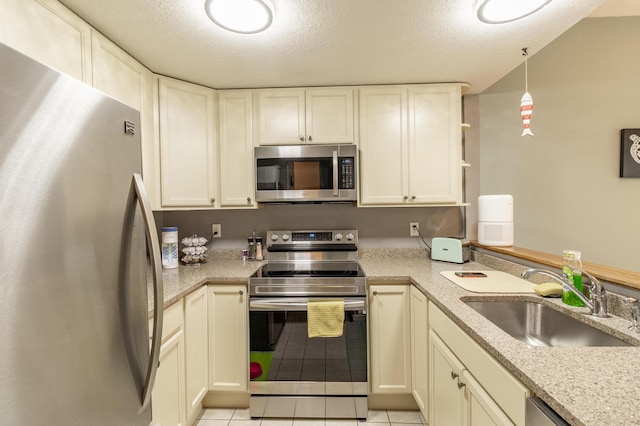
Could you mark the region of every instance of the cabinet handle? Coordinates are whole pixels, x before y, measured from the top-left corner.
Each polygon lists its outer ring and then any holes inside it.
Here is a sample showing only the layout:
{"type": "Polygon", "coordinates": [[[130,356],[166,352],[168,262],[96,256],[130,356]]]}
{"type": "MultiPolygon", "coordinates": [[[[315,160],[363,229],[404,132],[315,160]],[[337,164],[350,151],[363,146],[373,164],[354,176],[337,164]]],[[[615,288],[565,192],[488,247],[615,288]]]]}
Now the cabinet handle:
{"type": "Polygon", "coordinates": [[[466,386],[467,385],[463,382],[458,381],[457,386],[460,389],[466,386]]]}
{"type": "Polygon", "coordinates": [[[408,200],[409,197],[406,195],[402,198],[405,200],[408,200]]]}
{"type": "Polygon", "coordinates": [[[413,194],[411,197],[412,200],[415,200],[416,198],[415,194],[414,196],[413,194]]]}
{"type": "Polygon", "coordinates": [[[240,297],[241,296],[244,294],[243,290],[240,290],[239,293],[240,297]]]}
{"type": "Polygon", "coordinates": [[[377,296],[378,292],[377,291],[373,291],[372,294],[373,296],[377,296]]]}
{"type": "Polygon", "coordinates": [[[251,202],[251,197],[247,197],[247,203],[250,204],[251,202]]]}
{"type": "Polygon", "coordinates": [[[304,136],[299,136],[299,141],[304,142],[305,140],[304,136]]]}
{"type": "Polygon", "coordinates": [[[458,378],[459,376],[460,375],[456,373],[455,374],[452,370],[451,375],[452,380],[454,380],[458,378]]]}
{"type": "Polygon", "coordinates": [[[312,136],[309,136],[308,139],[309,142],[313,141],[312,140],[312,136]]]}
{"type": "Polygon", "coordinates": [[[213,204],[215,203],[215,198],[211,198],[210,200],[212,205],[213,204]]]}

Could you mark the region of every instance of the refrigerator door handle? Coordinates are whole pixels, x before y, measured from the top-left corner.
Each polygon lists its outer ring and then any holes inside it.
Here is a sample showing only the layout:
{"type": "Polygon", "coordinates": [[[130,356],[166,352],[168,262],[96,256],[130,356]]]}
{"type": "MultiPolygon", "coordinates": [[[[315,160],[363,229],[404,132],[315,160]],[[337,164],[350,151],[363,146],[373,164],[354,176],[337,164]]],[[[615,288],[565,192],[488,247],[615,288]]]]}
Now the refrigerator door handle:
{"type": "MultiPolygon", "coordinates": [[[[152,210],[142,178],[139,174],[133,173],[132,183],[136,196],[139,205],[144,219],[147,239],[149,246],[149,251],[152,268],[153,284],[153,330],[149,364],[145,379],[145,383],[142,390],[141,400],[143,409],[148,405],[151,399],[151,393],[155,381],[159,360],[162,333],[163,315],[163,286],[161,260],[159,257],[160,251],[160,245],[152,213],[152,210]]],[[[133,210],[134,206],[129,205],[129,209],[133,210]]]]}

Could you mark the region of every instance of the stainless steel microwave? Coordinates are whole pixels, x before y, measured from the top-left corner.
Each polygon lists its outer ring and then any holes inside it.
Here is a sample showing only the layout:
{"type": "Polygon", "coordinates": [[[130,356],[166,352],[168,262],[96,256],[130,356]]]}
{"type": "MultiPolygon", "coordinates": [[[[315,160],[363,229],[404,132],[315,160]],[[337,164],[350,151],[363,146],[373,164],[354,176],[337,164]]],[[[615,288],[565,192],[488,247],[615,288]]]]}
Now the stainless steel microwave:
{"type": "Polygon", "coordinates": [[[263,146],[254,148],[256,171],[256,202],[281,202],[285,203],[306,202],[342,202],[357,201],[357,147],[353,145],[293,145],[289,146],[263,146]]]}

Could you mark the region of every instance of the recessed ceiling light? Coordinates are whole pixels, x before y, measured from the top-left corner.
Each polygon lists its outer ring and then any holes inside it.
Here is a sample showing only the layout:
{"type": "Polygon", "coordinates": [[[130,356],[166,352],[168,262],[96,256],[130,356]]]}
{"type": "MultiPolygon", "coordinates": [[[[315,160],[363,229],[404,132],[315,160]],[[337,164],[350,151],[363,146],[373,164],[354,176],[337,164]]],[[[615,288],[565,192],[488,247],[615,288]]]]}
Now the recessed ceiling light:
{"type": "Polygon", "coordinates": [[[484,22],[494,24],[510,22],[520,19],[536,12],[552,1],[550,0],[484,0],[477,12],[478,18],[484,22]]]}
{"type": "Polygon", "coordinates": [[[205,10],[210,19],[219,26],[227,30],[238,33],[247,34],[257,33],[265,30],[271,25],[273,18],[272,7],[268,0],[205,0],[205,10]]]}

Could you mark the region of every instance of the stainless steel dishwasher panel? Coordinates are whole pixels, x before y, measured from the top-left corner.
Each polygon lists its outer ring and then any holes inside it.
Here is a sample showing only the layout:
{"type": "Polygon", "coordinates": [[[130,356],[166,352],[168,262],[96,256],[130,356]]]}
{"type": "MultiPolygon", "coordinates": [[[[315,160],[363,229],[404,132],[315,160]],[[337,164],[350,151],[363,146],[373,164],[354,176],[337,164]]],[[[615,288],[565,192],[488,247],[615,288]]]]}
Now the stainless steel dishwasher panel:
{"type": "Polygon", "coordinates": [[[545,403],[540,398],[534,397],[529,397],[526,402],[526,409],[525,426],[569,426],[569,424],[563,419],[545,403]]]}

